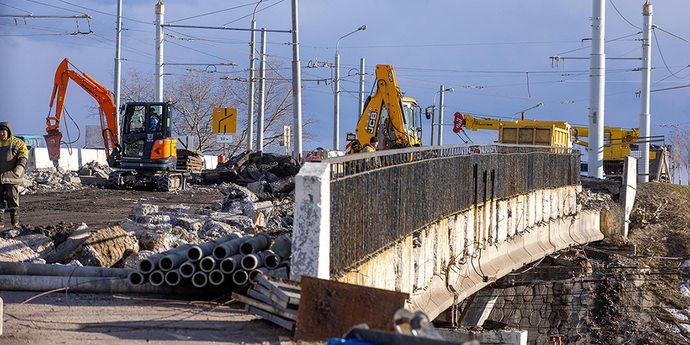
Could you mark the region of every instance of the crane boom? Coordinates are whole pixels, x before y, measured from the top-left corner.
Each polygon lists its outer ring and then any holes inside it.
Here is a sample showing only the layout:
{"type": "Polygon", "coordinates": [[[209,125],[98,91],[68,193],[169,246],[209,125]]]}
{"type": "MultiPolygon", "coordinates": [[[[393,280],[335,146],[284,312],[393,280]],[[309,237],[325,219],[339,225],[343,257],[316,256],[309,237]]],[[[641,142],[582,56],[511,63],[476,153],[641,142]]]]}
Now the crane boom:
{"type": "Polygon", "coordinates": [[[46,133],[45,138],[47,143],[49,156],[52,161],[57,162],[60,156],[60,145],[62,134],[60,131],[60,123],[64,107],[68,84],[70,79],[80,86],[92,97],[98,102],[102,133],[107,156],[109,157],[112,150],[118,146],[119,138],[119,134],[117,124],[117,110],[111,92],[105,87],[88,74],[81,71],[77,72],[68,68],[71,64],[66,57],[59,65],[55,73],[53,89],[49,105],[50,107],[49,112],[46,118],[46,133]],[[50,115],[54,104],[55,106],[55,113],[50,115]]]}

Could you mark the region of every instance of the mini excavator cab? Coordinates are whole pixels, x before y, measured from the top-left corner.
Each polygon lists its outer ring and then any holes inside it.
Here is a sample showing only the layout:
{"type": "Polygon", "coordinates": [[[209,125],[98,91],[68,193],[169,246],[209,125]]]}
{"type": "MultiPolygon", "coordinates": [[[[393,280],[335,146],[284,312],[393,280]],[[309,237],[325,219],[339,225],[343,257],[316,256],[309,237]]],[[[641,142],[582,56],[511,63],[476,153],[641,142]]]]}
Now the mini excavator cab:
{"type": "Polygon", "coordinates": [[[172,138],[170,104],[161,102],[134,102],[126,104],[123,116],[121,142],[118,167],[125,169],[150,170],[163,171],[176,169],[177,160],[176,147],[176,139],[172,138]]]}

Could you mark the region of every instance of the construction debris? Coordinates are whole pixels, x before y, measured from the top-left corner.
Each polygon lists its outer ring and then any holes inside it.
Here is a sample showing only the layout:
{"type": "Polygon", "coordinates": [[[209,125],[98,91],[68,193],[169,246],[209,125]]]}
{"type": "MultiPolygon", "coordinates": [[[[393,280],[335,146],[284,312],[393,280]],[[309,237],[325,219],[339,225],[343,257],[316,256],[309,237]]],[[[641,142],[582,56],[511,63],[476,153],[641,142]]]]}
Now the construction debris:
{"type": "Polygon", "coordinates": [[[205,172],[203,176],[203,182],[208,183],[230,182],[246,187],[261,200],[269,200],[276,196],[290,194],[294,189],[294,177],[298,172],[300,168],[300,164],[290,156],[278,156],[270,154],[257,152],[255,153],[245,153],[234,157],[225,163],[221,164],[214,170],[205,172]]]}
{"type": "Polygon", "coordinates": [[[177,169],[182,170],[199,172],[204,169],[204,162],[203,153],[197,151],[193,151],[184,149],[177,149],[177,169]]]}
{"type": "Polygon", "coordinates": [[[19,191],[21,195],[32,194],[40,191],[61,190],[71,190],[78,189],[82,187],[80,178],[76,172],[68,171],[61,168],[43,168],[26,172],[24,182],[19,185],[19,191]]]}
{"type": "Polygon", "coordinates": [[[297,312],[300,301],[301,290],[299,286],[296,282],[276,279],[262,274],[246,293],[246,295],[233,292],[232,297],[246,305],[246,311],[293,332],[297,318],[297,312]]]}
{"type": "Polygon", "coordinates": [[[110,166],[99,163],[95,161],[93,161],[83,165],[78,171],[78,176],[90,176],[102,178],[107,179],[113,170],[110,166]]]}

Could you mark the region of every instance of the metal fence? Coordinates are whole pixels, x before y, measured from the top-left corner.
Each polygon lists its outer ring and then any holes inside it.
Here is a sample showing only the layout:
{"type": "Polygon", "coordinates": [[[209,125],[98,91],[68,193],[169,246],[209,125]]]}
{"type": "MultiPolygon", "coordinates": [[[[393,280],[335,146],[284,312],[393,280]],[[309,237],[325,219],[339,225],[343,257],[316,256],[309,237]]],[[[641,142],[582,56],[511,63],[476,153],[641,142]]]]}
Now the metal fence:
{"type": "Polygon", "coordinates": [[[495,145],[419,148],[350,156],[327,160],[331,165],[331,272],[336,275],[382,249],[431,223],[465,210],[473,205],[493,199],[503,199],[541,189],[560,187],[579,183],[579,151],[560,148],[495,145]]]}

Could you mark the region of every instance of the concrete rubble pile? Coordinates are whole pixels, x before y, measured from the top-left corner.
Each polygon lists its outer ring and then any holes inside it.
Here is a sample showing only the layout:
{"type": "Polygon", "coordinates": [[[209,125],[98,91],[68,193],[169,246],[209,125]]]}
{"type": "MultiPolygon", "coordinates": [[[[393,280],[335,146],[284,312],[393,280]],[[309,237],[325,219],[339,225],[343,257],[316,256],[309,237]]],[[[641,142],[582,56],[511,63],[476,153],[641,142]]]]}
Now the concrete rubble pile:
{"type": "Polygon", "coordinates": [[[298,173],[300,166],[298,162],[289,156],[281,156],[270,154],[269,153],[245,153],[234,157],[227,162],[219,165],[215,170],[204,172],[203,181],[209,183],[231,182],[246,187],[251,191],[258,196],[260,200],[268,200],[277,196],[291,194],[294,190],[294,176],[298,173]]]}
{"type": "Polygon", "coordinates": [[[98,163],[95,160],[84,165],[79,169],[78,174],[80,176],[90,176],[102,178],[107,179],[113,170],[110,166],[98,163]]]}
{"type": "Polygon", "coordinates": [[[161,206],[149,204],[140,204],[134,207],[130,216],[116,225],[95,229],[86,225],[60,224],[44,227],[10,229],[0,234],[0,261],[71,264],[86,266],[137,268],[142,260],[157,254],[230,236],[241,232],[244,236],[264,235],[270,244],[283,235],[289,239],[292,226],[292,200],[288,197],[271,201],[262,201],[248,189],[234,184],[222,184],[218,186],[224,195],[224,199],[207,208],[195,208],[184,205],[161,206]]]}
{"type": "Polygon", "coordinates": [[[41,168],[26,172],[24,181],[19,187],[20,195],[31,194],[41,191],[58,190],[72,190],[79,189],[82,187],[80,178],[76,172],[71,171],[67,171],[62,168],[41,168]]]}
{"type": "Polygon", "coordinates": [[[282,278],[287,278],[289,261],[291,250],[291,238],[287,233],[272,239],[268,234],[259,234],[255,235],[238,232],[233,232],[227,235],[208,241],[197,244],[188,244],[165,252],[152,255],[138,262],[138,271],[129,274],[128,280],[131,285],[137,286],[143,284],[177,286],[192,286],[199,289],[218,287],[228,288],[232,290],[239,290],[258,280],[260,276],[267,275],[282,278]]]}

